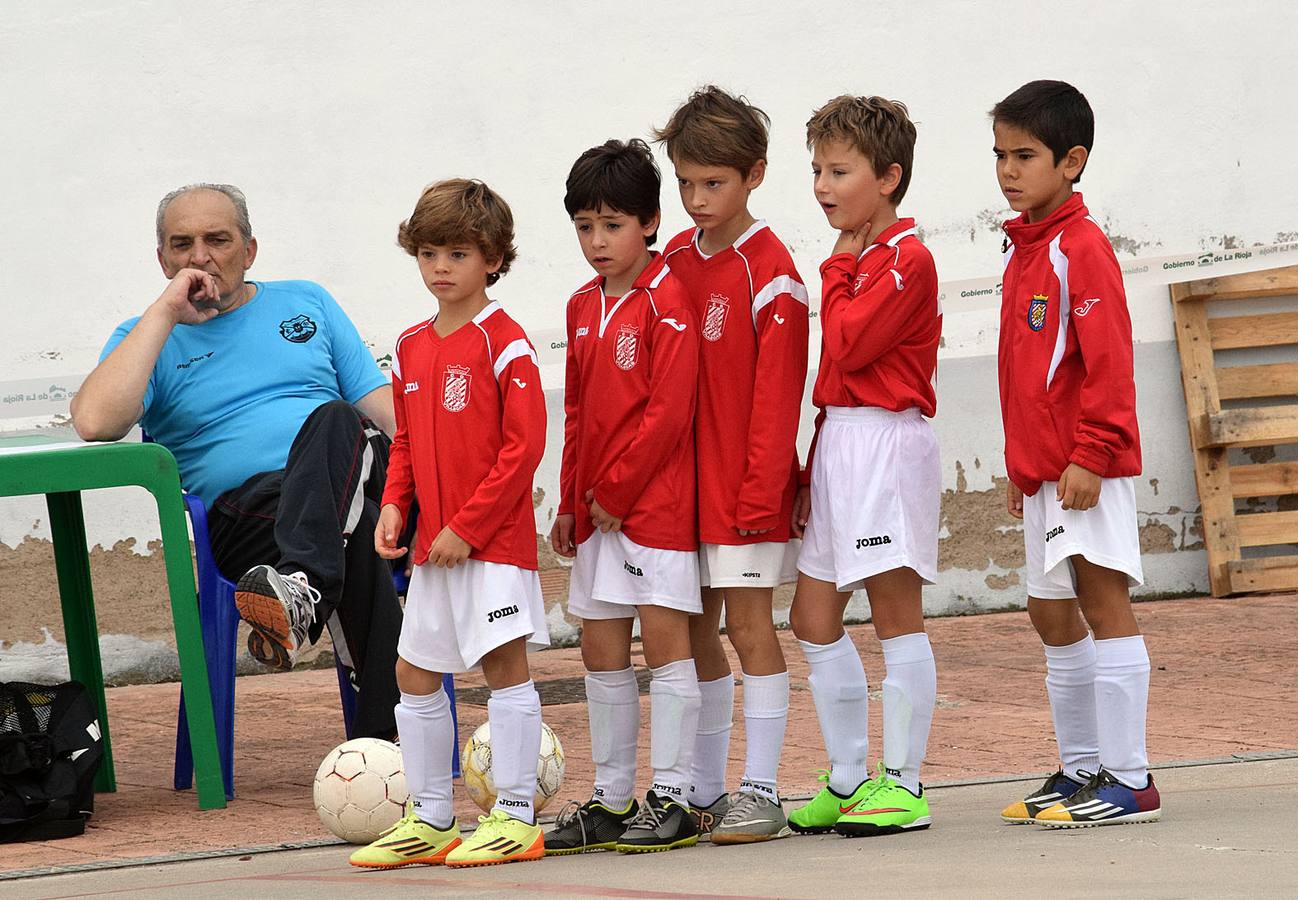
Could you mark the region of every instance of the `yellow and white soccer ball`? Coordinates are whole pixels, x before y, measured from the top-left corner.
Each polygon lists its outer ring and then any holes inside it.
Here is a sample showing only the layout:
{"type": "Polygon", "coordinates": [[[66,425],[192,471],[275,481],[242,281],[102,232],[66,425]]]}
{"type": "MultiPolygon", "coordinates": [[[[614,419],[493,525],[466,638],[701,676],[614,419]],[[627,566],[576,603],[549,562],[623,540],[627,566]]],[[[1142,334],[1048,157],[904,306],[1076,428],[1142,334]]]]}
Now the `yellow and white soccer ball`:
{"type": "Polygon", "coordinates": [[[320,764],[313,784],[313,800],[321,822],[335,835],[353,844],[368,844],[403,816],[408,794],[400,748],[390,742],[373,738],[360,738],[347,741],[332,750],[320,764]]]}
{"type": "MultiPolygon", "coordinates": [[[[466,742],[461,758],[461,769],[465,786],[471,798],[485,812],[489,812],[495,804],[497,794],[491,773],[490,725],[484,722],[466,742]]],[[[540,750],[538,755],[536,793],[534,799],[534,808],[538,813],[557,794],[562,785],[565,765],[562,744],[548,725],[542,724],[540,750]]]]}

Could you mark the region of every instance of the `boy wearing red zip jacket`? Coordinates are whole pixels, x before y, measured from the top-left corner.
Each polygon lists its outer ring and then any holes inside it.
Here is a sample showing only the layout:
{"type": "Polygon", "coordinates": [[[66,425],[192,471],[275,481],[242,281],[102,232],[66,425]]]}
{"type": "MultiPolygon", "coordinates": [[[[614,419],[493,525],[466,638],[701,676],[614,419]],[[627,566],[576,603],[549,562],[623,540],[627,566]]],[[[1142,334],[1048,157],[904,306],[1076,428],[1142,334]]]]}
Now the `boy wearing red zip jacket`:
{"type": "Polygon", "coordinates": [[[1061,764],[1039,789],[1002,812],[1004,822],[1070,827],[1156,821],[1161,815],[1160,797],[1148,770],[1145,741],[1150,662],[1130,603],[1129,586],[1142,584],[1134,479],[1142,470],[1135,402],[1131,324],[1118,262],[1108,240],[1074,189],[1087,163],[1094,131],[1093,113],[1085,97],[1070,84],[1035,80],[1012,93],[992,109],[999,186],[1018,218],[1005,223],[1006,241],[998,363],[1010,513],[1024,522],[1029,616],[1045,647],[1048,690],[1061,764]]]}
{"type": "Polygon", "coordinates": [[[834,832],[847,836],[880,835],[929,827],[929,804],[919,778],[936,699],[936,668],[923,620],[922,587],[936,580],[941,484],[939,451],[929,420],[937,409],[934,382],[942,320],[934,260],[919,238],[914,220],[896,214],[911,179],[916,130],[904,104],[878,97],[839,96],[815,112],[807,129],[816,197],[839,238],[822,267],[822,351],[812,401],[821,410],[806,472],[810,492],[800,492],[792,526],[804,539],[790,621],[808,662],[810,686],[830,764],[825,787],[808,804],[789,814],[790,828],[801,833],[834,832]],[[857,649],[843,628],[843,615],[853,590],[868,592],[873,626],[884,655],[882,760],[876,778],[868,778],[867,678],[857,649]]]}

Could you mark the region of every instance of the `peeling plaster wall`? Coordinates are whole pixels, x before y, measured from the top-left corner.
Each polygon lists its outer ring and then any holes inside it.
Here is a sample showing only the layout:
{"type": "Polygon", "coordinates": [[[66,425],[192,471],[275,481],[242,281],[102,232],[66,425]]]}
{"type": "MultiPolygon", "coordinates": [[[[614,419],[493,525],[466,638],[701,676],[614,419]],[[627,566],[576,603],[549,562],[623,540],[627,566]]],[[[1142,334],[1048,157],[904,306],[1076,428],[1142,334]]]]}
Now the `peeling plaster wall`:
{"type": "MultiPolygon", "coordinates": [[[[823,3],[708,7],[668,0],[646,16],[631,7],[501,2],[455,17],[429,4],[249,3],[101,2],[70,7],[13,6],[0,26],[1,97],[10,134],[0,178],[0,307],[6,335],[0,351],[0,431],[65,423],[66,403],[117,322],[142,310],[163,286],[152,252],[154,204],[167,189],[194,180],[231,181],[246,189],[261,248],[254,277],[313,277],[336,294],[380,358],[403,326],[428,314],[431,302],[393,236],[424,183],[450,175],[481,175],[504,194],[516,214],[520,260],[493,292],[530,331],[541,354],[551,420],[549,452],[537,476],[538,529],[547,532],[554,513],[562,411],[561,325],[563,299],[588,276],[560,202],[567,168],[579,151],[610,136],[646,135],[695,86],[711,80],[747,94],[773,117],[770,169],[752,204],[785,237],[814,296],[818,264],[833,240],[811,195],[802,126],[813,107],[843,90],[905,99],[920,127],[914,179],[902,211],[917,218],[945,281],[996,275],[1004,207],[995,183],[986,110],[1031,77],[1058,77],[1080,85],[1097,111],[1096,147],[1081,187],[1122,258],[1243,248],[1298,238],[1298,191],[1289,160],[1298,129],[1292,110],[1298,62],[1289,45],[1298,17],[1291,4],[1242,2],[1224,15],[1219,4],[1097,2],[1081,18],[1026,1],[990,12],[967,3],[914,4],[851,18],[836,32],[846,53],[826,53],[823,3]],[[606,52],[591,43],[594,9],[606,52]],[[665,41],[660,24],[689,21],[665,41]]],[[[1021,533],[1006,513],[996,394],[994,305],[947,296],[937,422],[944,469],[941,581],[925,595],[931,613],[997,608],[1023,602],[1021,533]]],[[[1138,495],[1148,594],[1204,590],[1205,565],[1166,290],[1158,283],[1131,289],[1145,464],[1138,495]]],[[[146,493],[124,488],[86,496],[89,539],[105,550],[96,564],[136,590],[152,612],[160,595],[148,549],[159,533],[146,493]]],[[[36,608],[31,621],[57,619],[52,571],[31,548],[50,537],[42,501],[0,500],[0,609],[36,608]]],[[[671,188],[670,165],[660,157],[665,173],[663,239],[687,224],[671,188]]],[[[543,552],[547,597],[562,595],[566,574],[543,552]]],[[[40,636],[31,629],[0,621],[0,641],[40,636]]]]}

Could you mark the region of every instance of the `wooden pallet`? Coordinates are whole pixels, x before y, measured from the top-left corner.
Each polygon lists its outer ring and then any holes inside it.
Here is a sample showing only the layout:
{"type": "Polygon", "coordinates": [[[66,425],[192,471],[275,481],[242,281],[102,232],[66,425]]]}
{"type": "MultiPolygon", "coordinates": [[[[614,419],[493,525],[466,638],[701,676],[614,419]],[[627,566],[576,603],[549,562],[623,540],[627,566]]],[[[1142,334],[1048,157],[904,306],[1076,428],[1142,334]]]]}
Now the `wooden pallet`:
{"type": "Polygon", "coordinates": [[[1298,510],[1237,515],[1235,505],[1238,499],[1298,494],[1298,461],[1231,465],[1229,449],[1298,443],[1298,266],[1170,284],[1170,288],[1203,524],[1211,593],[1216,596],[1245,592],[1298,589],[1298,555],[1246,558],[1241,555],[1244,548],[1298,544],[1298,510]],[[1217,350],[1270,347],[1293,344],[1294,361],[1218,368],[1213,357],[1217,350]],[[1221,303],[1276,296],[1295,296],[1292,310],[1262,314],[1224,315],[1221,303]],[[1294,404],[1222,409],[1222,401],[1269,399],[1291,397],[1294,404]]]}

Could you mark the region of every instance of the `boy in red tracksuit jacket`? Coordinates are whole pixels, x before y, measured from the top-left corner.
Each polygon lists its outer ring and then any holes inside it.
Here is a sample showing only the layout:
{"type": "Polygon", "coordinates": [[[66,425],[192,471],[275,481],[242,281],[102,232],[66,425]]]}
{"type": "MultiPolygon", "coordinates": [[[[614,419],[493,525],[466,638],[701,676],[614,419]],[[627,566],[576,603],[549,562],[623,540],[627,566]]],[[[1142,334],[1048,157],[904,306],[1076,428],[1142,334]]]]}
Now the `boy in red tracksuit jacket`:
{"type": "Polygon", "coordinates": [[[790,827],[804,833],[833,831],[846,836],[889,834],[929,827],[929,801],[919,778],[936,700],[936,667],[923,619],[922,588],[936,579],[941,486],[939,448],[929,420],[937,410],[934,383],[942,322],[935,265],[911,218],[898,218],[897,209],[910,184],[917,132],[904,104],[879,97],[839,96],[815,112],[807,127],[816,196],[839,239],[822,267],[822,352],[812,402],[821,409],[808,465],[809,493],[800,492],[793,525],[804,537],[790,622],[810,667],[809,681],[830,765],[825,787],[806,805],[789,813],[790,827]],[[850,593],[861,588],[868,593],[874,630],[884,655],[882,758],[876,778],[868,778],[868,682],[858,651],[842,624],[850,593]]]}
{"type": "Polygon", "coordinates": [[[544,855],[544,838],[534,816],[535,769],[541,736],[540,700],[529,673],[527,651],[549,643],[537,569],[532,481],[544,449],[546,410],[535,353],[522,328],[486,293],[515,259],[512,214],[502,198],[480,181],[452,179],[429,186],[397,233],[400,246],[417,259],[422,280],[438,302],[435,316],[406,330],[396,341],[392,369],[396,426],[375,540],[376,551],[385,558],[398,558],[406,549],[395,545],[417,497],[419,509],[411,578],[398,646],[397,680],[402,696],[395,712],[412,809],[393,829],[352,855],[352,865],[386,868],[413,863],[475,866],[537,859],[544,855]],[[441,687],[443,673],[467,671],[480,665],[491,691],[488,705],[496,805],[463,842],[453,816],[451,772],[454,732],[449,701],[441,687]]]}
{"type": "Polygon", "coordinates": [[[642,853],[696,845],[699,834],[687,807],[693,740],[701,708],[697,676],[690,650],[688,618],[699,611],[694,443],[693,428],[698,370],[698,332],[685,290],[658,255],[650,251],[659,225],[660,175],[645,142],[611,140],[580,155],[568,175],[564,203],[587,261],[598,275],[568,299],[564,437],[558,511],[550,539],[557,554],[574,557],[568,611],[582,619],[581,639],[595,776],[593,797],[563,817],[545,838],[547,854],[568,854],[600,849],[642,853]],[[638,615],[645,659],[651,670],[651,786],[641,806],[634,799],[640,691],[631,662],[632,627],[638,615]]]}
{"type": "Polygon", "coordinates": [[[801,542],[791,537],[791,518],[799,477],[796,442],[808,355],[808,296],[788,249],[767,225],[748,212],[749,196],[764,178],[768,138],[766,114],[742,99],[711,85],[694,93],[656,134],[673,162],[683,207],[697,225],[674,237],[663,252],[667,263],[689,291],[701,331],[698,409],[695,422],[703,615],[691,618],[691,642],[699,675],[702,707],[694,757],[690,804],[701,830],[716,844],[751,843],[789,836],[787,817],[778,796],[777,773],[787,722],[790,680],[772,617],[774,588],[796,580],[796,561],[801,542]],[[742,776],[736,793],[725,790],[736,683],[718,633],[723,607],[729,639],[741,662],[746,746],[742,776]]]}
{"type": "Polygon", "coordinates": [[[1075,87],[1059,81],[1033,81],[1012,93],[992,109],[997,175],[1002,192],[1019,217],[1005,223],[1006,245],[998,360],[1010,514],[1023,520],[1029,615],[1045,647],[1049,695],[1061,766],[1038,790],[1002,811],[1005,822],[1071,827],[1155,821],[1161,816],[1161,800],[1148,769],[1145,741],[1150,662],[1131,607],[1129,588],[1142,583],[1134,481],[1142,468],[1136,412],[1131,325],[1118,262],[1108,240],[1075,191],[1092,146],[1094,123],[1091,106],[1075,87]]]}

